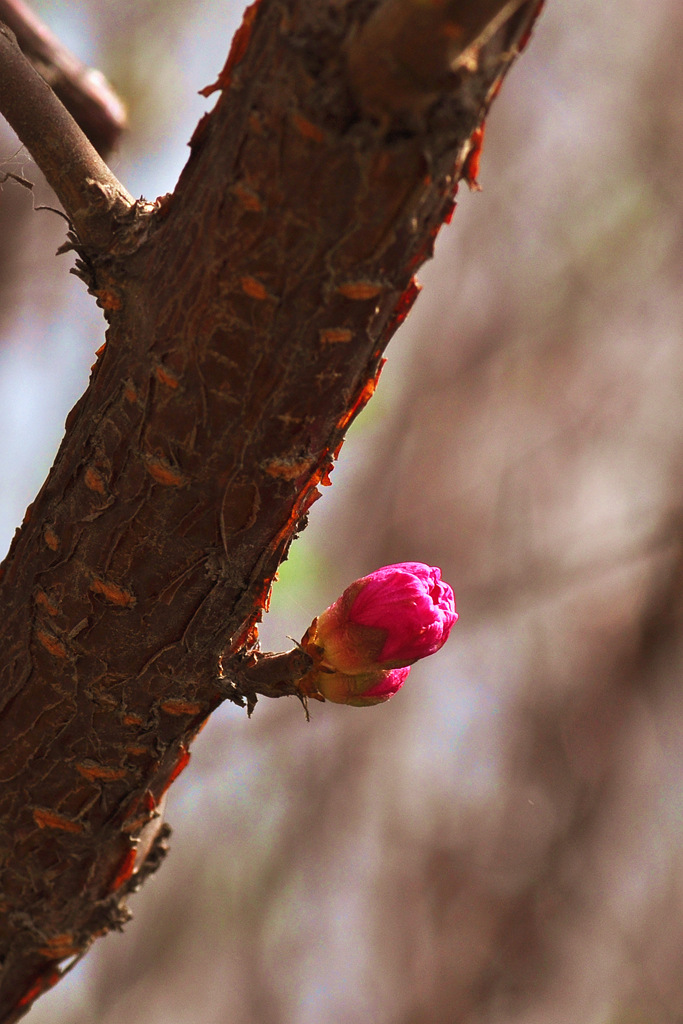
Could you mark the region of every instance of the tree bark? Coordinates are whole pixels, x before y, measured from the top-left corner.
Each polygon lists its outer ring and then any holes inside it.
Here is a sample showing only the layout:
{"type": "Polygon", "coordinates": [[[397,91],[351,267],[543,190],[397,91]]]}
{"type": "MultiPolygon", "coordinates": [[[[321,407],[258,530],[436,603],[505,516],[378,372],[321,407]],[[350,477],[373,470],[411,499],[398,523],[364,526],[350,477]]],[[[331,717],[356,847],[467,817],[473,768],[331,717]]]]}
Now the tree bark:
{"type": "MultiPolygon", "coordinates": [[[[79,271],[104,312],[109,326],[86,393],[72,410],[52,471],[29,511],[0,570],[0,877],[0,1021],[16,1021],[96,937],[126,921],[125,896],[158,863],[164,844],[157,811],[165,791],[189,760],[188,747],[207,716],[224,699],[254,703],[257,625],[277,569],[328,477],[346,430],[375,389],[385,345],[417,296],[414,271],[430,256],[439,227],[452,213],[458,179],[474,175],[473,139],[510,63],[527,39],[540,2],[487,4],[487,25],[461,37],[469,52],[442,46],[443,18],[420,36],[420,48],[441,54],[440,91],[413,78],[407,101],[383,103],[366,66],[376,52],[402,54],[407,39],[370,26],[381,7],[369,0],[262,0],[248,9],[217,84],[218,102],[194,131],[190,158],[173,194],[151,204],[133,203],[105,167],[94,169],[85,151],[72,160],[67,176],[53,152],[70,129],[49,120],[37,134],[34,117],[15,116],[38,163],[57,189],[74,226],[79,271]],[[372,48],[362,33],[372,27],[372,48]]],[[[285,670],[279,689],[270,676],[260,692],[287,694],[295,689],[285,670]]],[[[0,81],[0,107],[7,112],[13,101],[6,77],[0,81]]],[[[473,5],[449,3],[449,40],[459,14],[473,5]]],[[[50,101],[37,96],[36,120],[50,101]]]]}

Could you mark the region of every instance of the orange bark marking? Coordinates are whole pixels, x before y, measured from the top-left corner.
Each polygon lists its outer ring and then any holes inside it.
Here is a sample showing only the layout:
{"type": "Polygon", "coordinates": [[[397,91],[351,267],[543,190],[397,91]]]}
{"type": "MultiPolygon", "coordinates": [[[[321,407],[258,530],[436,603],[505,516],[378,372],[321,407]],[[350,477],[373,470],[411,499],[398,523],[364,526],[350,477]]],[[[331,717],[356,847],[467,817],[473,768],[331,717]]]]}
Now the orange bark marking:
{"type": "Polygon", "coordinates": [[[109,892],[114,892],[126,881],[131,877],[134,871],[136,856],[136,848],[133,847],[127,851],[122,860],[119,868],[109,888],[109,892]]]}
{"type": "Polygon", "coordinates": [[[85,471],[84,478],[85,485],[90,490],[102,495],[105,495],[105,487],[103,479],[99,472],[91,467],[90,467],[85,471]]]}
{"type": "Polygon", "coordinates": [[[51,550],[56,551],[59,545],[58,537],[51,527],[46,526],[43,534],[45,542],[51,550]]]}
{"type": "Polygon", "coordinates": [[[130,712],[129,712],[124,715],[123,720],[124,724],[129,725],[139,725],[143,724],[143,719],[140,715],[130,712]]]}
{"type": "Polygon", "coordinates": [[[128,402],[132,404],[138,402],[138,395],[136,390],[134,386],[131,382],[126,382],[124,389],[124,397],[128,402]]]}
{"type": "Polygon", "coordinates": [[[296,129],[302,136],[316,142],[323,142],[325,137],[324,133],[319,126],[299,114],[293,115],[293,122],[296,129]]]}
{"type": "Polygon", "coordinates": [[[17,1004],[17,1008],[24,1007],[32,1002],[42,993],[55,985],[57,981],[62,977],[59,971],[51,971],[43,975],[31,986],[17,1004]]]}
{"type": "Polygon", "coordinates": [[[94,292],[99,304],[104,310],[115,311],[120,309],[122,305],[122,301],[120,295],[113,290],[108,288],[102,288],[94,292]]]}
{"type": "Polygon", "coordinates": [[[53,635],[39,629],[36,632],[36,637],[46,650],[55,657],[62,659],[67,658],[67,650],[63,643],[53,635]]]}
{"type": "Polygon", "coordinates": [[[177,470],[173,469],[166,463],[158,459],[148,458],[145,463],[147,469],[151,476],[158,482],[167,486],[183,486],[186,482],[184,475],[177,470]]]}
{"type": "Polygon", "coordinates": [[[250,276],[245,276],[240,279],[240,281],[243,291],[252,298],[259,300],[263,300],[267,298],[267,291],[263,284],[255,278],[250,276]]]}
{"type": "Polygon", "coordinates": [[[491,102],[496,99],[499,94],[501,90],[503,81],[502,77],[499,77],[494,83],[491,89],[489,94],[488,101],[491,102]]]}
{"type": "Polygon", "coordinates": [[[104,352],[106,348],[106,340],[98,349],[95,353],[96,358],[100,359],[99,358],[104,352]]]}
{"type": "MultiPolygon", "coordinates": [[[[255,645],[258,641],[258,625],[255,623],[247,623],[237,635],[233,643],[233,649],[238,649],[244,646],[250,646],[255,645]]],[[[276,541],[286,533],[289,521],[276,537],[276,541]]],[[[276,544],[274,542],[270,547],[275,548],[276,544]]]]}
{"type": "Polygon", "coordinates": [[[155,375],[160,382],[173,389],[177,389],[179,385],[178,378],[160,364],[155,369],[155,375]]]}
{"type": "Polygon", "coordinates": [[[115,584],[96,578],[90,583],[90,590],[103,596],[108,602],[113,604],[118,607],[128,607],[133,606],[136,602],[135,594],[115,584]]]}
{"type": "Polygon", "coordinates": [[[179,758],[166,783],[163,789],[162,794],[166,792],[175,780],[186,767],[190,760],[190,754],[186,747],[181,744],[179,758]]]}
{"type": "Polygon", "coordinates": [[[246,52],[257,10],[260,0],[255,0],[244,12],[242,23],[235,33],[226,62],[216,82],[200,90],[200,94],[207,97],[219,89],[227,89],[230,84],[232,73],[237,65],[241,62],[246,52]]]}
{"type": "Polygon", "coordinates": [[[400,297],[398,301],[393,314],[387,326],[385,336],[390,338],[398,328],[405,320],[421,290],[421,286],[413,276],[410,281],[407,287],[400,297]]]}
{"type": "Polygon", "coordinates": [[[354,282],[348,282],[339,286],[336,290],[345,297],[354,300],[366,300],[376,297],[382,290],[382,285],[368,280],[361,280],[354,282]]]}
{"type": "Polygon", "coordinates": [[[241,182],[236,184],[231,189],[245,210],[252,212],[262,212],[262,204],[258,194],[241,182]]]}
{"type": "Polygon", "coordinates": [[[281,459],[274,459],[264,465],[265,472],[274,477],[288,480],[292,480],[296,479],[311,468],[312,463],[312,459],[289,460],[281,459]]]}
{"type": "Polygon", "coordinates": [[[352,340],[353,335],[351,330],[347,328],[328,328],[320,331],[320,340],[321,344],[327,344],[346,343],[352,340]]]}
{"type": "Polygon", "coordinates": [[[37,950],[39,954],[47,958],[60,960],[73,955],[78,952],[80,948],[75,941],[74,937],[69,934],[64,934],[55,936],[49,939],[45,945],[37,950]]]}
{"type": "Polygon", "coordinates": [[[125,769],[102,765],[92,762],[83,762],[76,765],[76,769],[82,776],[91,781],[97,780],[108,781],[116,781],[122,779],[127,774],[125,769]]]}
{"type": "Polygon", "coordinates": [[[146,790],[143,797],[143,805],[148,814],[152,814],[157,807],[157,803],[151,791],[150,790],[146,790]]]}
{"type": "MultiPolygon", "coordinates": [[[[132,756],[140,756],[144,755],[148,752],[146,747],[139,745],[127,745],[125,748],[126,753],[132,756]]],[[[124,724],[131,724],[124,719],[124,724]]]]}
{"type": "Polygon", "coordinates": [[[344,430],[365,406],[375,392],[383,366],[386,360],[382,360],[374,377],[367,381],[351,408],[341,417],[337,424],[338,429],[344,430]]]}
{"type": "Polygon", "coordinates": [[[45,988],[45,981],[41,978],[22,996],[17,1005],[18,1008],[25,1006],[32,1002],[45,988]]]}
{"type": "Polygon", "coordinates": [[[524,35],[517,44],[517,52],[520,53],[525,49],[532,35],[536,20],[541,13],[545,4],[545,0],[539,0],[538,6],[534,18],[529,25],[524,35]]]}
{"type": "Polygon", "coordinates": [[[168,714],[177,716],[198,714],[203,709],[199,703],[187,701],[180,699],[171,699],[160,705],[162,711],[168,714]]]}
{"type": "Polygon", "coordinates": [[[470,138],[471,147],[468,153],[463,171],[463,175],[469,186],[472,191],[480,191],[480,186],[477,179],[479,174],[480,164],[485,128],[485,121],[480,126],[474,129],[470,138]]]}
{"type": "Polygon", "coordinates": [[[45,610],[48,614],[53,616],[57,614],[59,609],[49,598],[44,590],[38,590],[34,597],[36,604],[45,610]]]}
{"type": "Polygon", "coordinates": [[[78,822],[44,808],[34,808],[33,813],[33,818],[40,828],[49,828],[74,833],[79,833],[84,831],[84,826],[78,822]]]}
{"type": "Polygon", "coordinates": [[[152,793],[147,789],[143,793],[133,798],[126,812],[123,828],[124,831],[129,833],[142,828],[147,820],[151,817],[157,805],[152,793]]]}

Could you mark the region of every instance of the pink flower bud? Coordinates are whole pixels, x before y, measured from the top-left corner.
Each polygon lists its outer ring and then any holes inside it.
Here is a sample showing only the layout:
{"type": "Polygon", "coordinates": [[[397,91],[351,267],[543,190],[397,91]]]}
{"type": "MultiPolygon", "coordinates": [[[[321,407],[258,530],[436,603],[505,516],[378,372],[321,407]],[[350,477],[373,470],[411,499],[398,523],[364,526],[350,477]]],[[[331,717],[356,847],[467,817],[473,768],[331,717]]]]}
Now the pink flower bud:
{"type": "Polygon", "coordinates": [[[443,646],[457,617],[453,592],[450,586],[442,581],[440,570],[420,563],[400,563],[382,568],[350,585],[338,600],[313,621],[302,642],[305,650],[313,657],[320,675],[318,688],[323,695],[339,702],[373,703],[388,699],[404,682],[407,672],[400,677],[393,675],[392,670],[404,669],[419,659],[434,653],[443,646]],[[342,693],[355,696],[353,702],[343,697],[342,693]],[[357,679],[355,683],[343,682],[350,677],[357,679]],[[340,677],[338,681],[332,681],[331,676],[340,677]]]}

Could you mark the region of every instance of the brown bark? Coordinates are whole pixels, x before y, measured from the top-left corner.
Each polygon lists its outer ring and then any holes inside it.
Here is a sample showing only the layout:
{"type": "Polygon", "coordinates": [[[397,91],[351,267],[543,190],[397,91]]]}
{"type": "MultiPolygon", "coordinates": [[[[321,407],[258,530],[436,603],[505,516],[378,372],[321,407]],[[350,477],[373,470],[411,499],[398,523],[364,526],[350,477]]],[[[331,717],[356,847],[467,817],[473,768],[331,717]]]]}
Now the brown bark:
{"type": "Polygon", "coordinates": [[[503,23],[525,5],[524,0],[394,0],[385,0],[375,10],[351,40],[348,49],[351,86],[363,110],[380,116],[399,112],[423,110],[442,93],[463,84],[459,69],[469,66],[476,69],[481,48],[503,23]]]}
{"type": "MultiPolygon", "coordinates": [[[[136,845],[171,781],[187,763],[189,744],[205,718],[224,698],[253,700],[258,672],[240,660],[256,646],[256,628],[275,573],[327,477],[346,429],[374,390],[384,347],[418,292],[412,275],[431,252],[436,233],[453,208],[457,180],[468,171],[471,137],[540,8],[530,0],[505,21],[434,102],[367,116],[360,81],[349,82],[347,44],[376,6],[369,0],[330,5],[324,0],[263,0],[249,9],[218,83],[219,101],[194,132],[191,157],[172,196],[129,208],[123,192],[115,206],[82,209],[83,197],[93,190],[85,158],[75,160],[61,198],[81,235],[79,268],[109,320],[106,345],[97,358],[88,390],[71,413],[55,464],[0,569],[0,708],[1,1022],[19,1019],[37,995],[59,979],[64,963],[126,917],[123,901],[133,885],[156,865],[164,844],[154,841],[135,866],[136,845]]],[[[261,693],[293,692],[286,671],[279,692],[269,674],[261,693]]],[[[35,137],[33,154],[43,166],[42,139],[35,137]]]]}

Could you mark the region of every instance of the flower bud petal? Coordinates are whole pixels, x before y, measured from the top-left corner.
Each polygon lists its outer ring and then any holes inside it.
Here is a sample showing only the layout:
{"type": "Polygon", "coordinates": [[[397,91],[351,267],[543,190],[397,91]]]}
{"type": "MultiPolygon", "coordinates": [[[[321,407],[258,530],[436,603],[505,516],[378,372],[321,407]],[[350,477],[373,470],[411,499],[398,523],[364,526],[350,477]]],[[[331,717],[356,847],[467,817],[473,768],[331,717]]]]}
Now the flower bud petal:
{"type": "Polygon", "coordinates": [[[356,581],[345,590],[341,597],[315,620],[306,636],[318,646],[323,663],[330,669],[346,674],[356,674],[406,666],[439,650],[446,640],[454,623],[458,619],[452,588],[442,580],[439,568],[411,562],[386,566],[356,581]]]}
{"type": "Polygon", "coordinates": [[[382,671],[353,675],[321,671],[315,678],[318,691],[329,701],[354,706],[370,706],[387,701],[401,688],[410,671],[410,667],[406,667],[382,671]]]}

